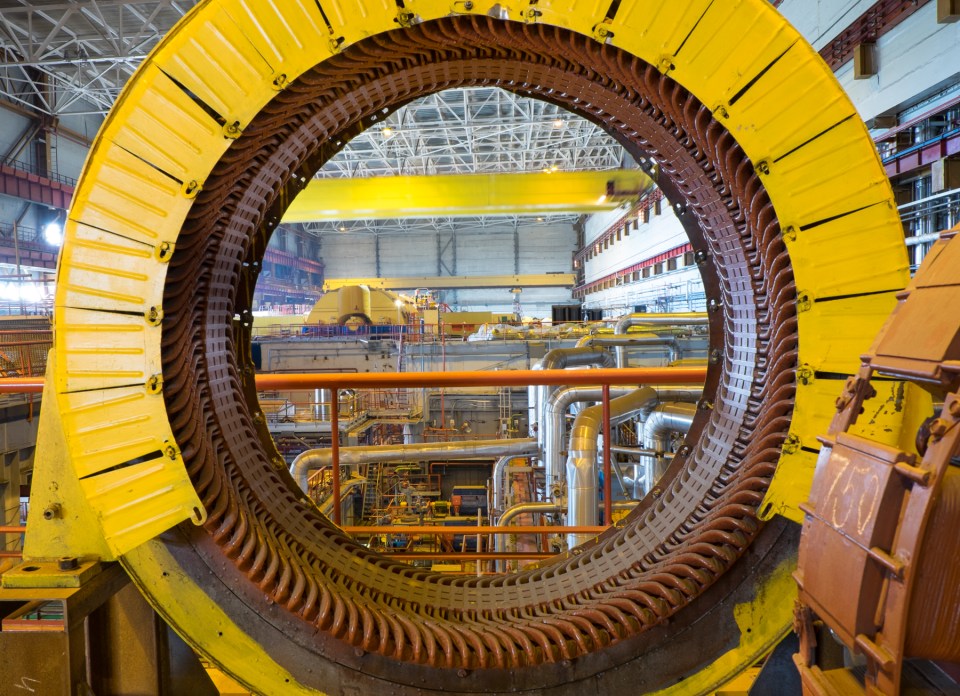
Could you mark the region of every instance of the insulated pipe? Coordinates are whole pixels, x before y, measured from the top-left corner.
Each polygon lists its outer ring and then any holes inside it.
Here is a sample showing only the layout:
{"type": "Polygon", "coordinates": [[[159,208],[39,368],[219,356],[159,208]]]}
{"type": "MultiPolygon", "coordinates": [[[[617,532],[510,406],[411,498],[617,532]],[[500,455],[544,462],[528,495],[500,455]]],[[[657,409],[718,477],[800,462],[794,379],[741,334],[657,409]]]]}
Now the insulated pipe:
{"type": "Polygon", "coordinates": [[[641,325],[664,326],[706,326],[710,323],[708,313],[692,312],[686,313],[636,313],[625,315],[618,320],[615,326],[615,334],[626,334],[629,327],[641,325]]]}
{"type": "MultiPolygon", "coordinates": [[[[536,442],[531,439],[506,439],[502,440],[480,440],[404,445],[346,447],[338,448],[341,466],[369,463],[413,460],[420,461],[439,461],[445,459],[457,459],[533,456],[538,454],[536,442]]],[[[290,471],[300,487],[306,491],[309,470],[332,465],[333,459],[332,447],[304,451],[293,460],[290,471]]]]}
{"type": "Polygon", "coordinates": [[[493,482],[492,485],[492,511],[499,512],[504,501],[505,469],[509,462],[517,456],[514,455],[506,455],[499,458],[494,465],[492,475],[493,482]]]}
{"type": "MultiPolygon", "coordinates": [[[[544,502],[529,502],[511,506],[496,522],[495,527],[504,527],[509,526],[509,522],[519,515],[537,513],[554,513],[563,512],[563,507],[560,503],[544,502]]],[[[630,500],[614,502],[611,509],[616,510],[633,509],[640,501],[630,500]]],[[[506,549],[507,534],[496,534],[495,539],[495,550],[500,552],[506,549]]],[[[585,541],[594,535],[585,534],[583,540],[585,541]]],[[[544,528],[545,532],[553,531],[549,528],[544,528]]],[[[568,519],[567,526],[571,526],[568,519]]],[[[568,534],[568,543],[570,538],[568,534]]]]}
{"type": "MultiPolygon", "coordinates": [[[[345,481],[340,489],[339,503],[341,507],[348,496],[354,489],[362,484],[367,482],[367,479],[360,477],[353,477],[345,481]]],[[[337,503],[332,492],[323,502],[318,505],[319,509],[328,517],[332,519],[334,512],[334,508],[337,503]]]]}
{"type": "MultiPolygon", "coordinates": [[[[596,524],[598,513],[597,478],[597,466],[598,436],[603,425],[603,405],[595,405],[583,410],[576,418],[570,438],[569,453],[566,464],[567,480],[567,523],[573,525],[596,524]]],[[[649,387],[641,387],[627,395],[609,401],[610,425],[616,425],[658,402],[659,398],[657,391],[649,387]]],[[[587,535],[569,534],[568,547],[573,548],[589,539],[587,535]]]]}
{"type": "MultiPolygon", "coordinates": [[[[585,387],[568,387],[557,390],[549,398],[545,408],[544,421],[543,461],[546,469],[546,482],[548,489],[565,475],[563,471],[564,461],[561,454],[562,448],[566,412],[570,405],[577,402],[592,401],[599,402],[602,397],[602,386],[587,386],[585,387]]],[[[611,397],[622,397],[634,391],[636,387],[611,387],[611,397]]]]}
{"type": "MultiPolygon", "coordinates": [[[[710,323],[708,314],[702,313],[686,312],[688,313],[636,313],[625,315],[617,321],[614,331],[616,335],[627,334],[628,329],[633,326],[706,326],[710,323]]],[[[626,367],[625,355],[623,347],[618,347],[616,351],[618,367],[626,367]]]]}
{"type": "MultiPolygon", "coordinates": [[[[671,432],[688,432],[698,409],[695,404],[672,402],[661,404],[652,411],[644,423],[642,434],[642,445],[658,452],[664,452],[668,446],[667,437],[671,432]]],[[[663,474],[663,457],[659,455],[648,459],[646,477],[651,487],[663,474]]]]}
{"type": "Polygon", "coordinates": [[[616,348],[616,367],[621,368],[625,366],[625,347],[654,347],[666,349],[668,353],[668,361],[672,363],[678,360],[680,355],[679,344],[674,337],[663,337],[652,334],[619,334],[617,335],[595,336],[585,336],[578,341],[577,347],[589,347],[596,346],[616,348]]]}
{"type": "MultiPolygon", "coordinates": [[[[563,506],[555,502],[526,502],[518,504],[512,506],[505,511],[496,522],[495,526],[500,527],[508,526],[509,522],[516,517],[523,514],[540,513],[558,513],[563,511],[563,506]]],[[[506,549],[507,535],[501,534],[495,536],[494,547],[496,552],[501,552],[506,549]]],[[[498,572],[503,572],[504,568],[498,566],[498,572]]]]}
{"type": "MultiPolygon", "coordinates": [[[[567,387],[554,393],[548,403],[545,423],[547,432],[544,444],[544,464],[546,468],[546,480],[548,488],[558,481],[562,475],[561,468],[564,464],[562,448],[565,414],[568,407],[573,403],[583,401],[599,401],[603,390],[599,387],[567,387]]],[[[657,385],[648,388],[653,392],[643,391],[648,398],[641,400],[630,414],[638,416],[643,421],[662,402],[696,402],[702,397],[702,387],[696,386],[685,387],[677,386],[657,385]]],[[[620,387],[611,387],[612,395],[619,398],[641,391],[620,387]]],[[[573,451],[573,439],[571,434],[571,444],[569,450],[573,451]]],[[[622,422],[623,417],[614,422],[622,422]]],[[[580,421],[581,413],[575,423],[580,421]]],[[[616,398],[611,404],[617,403],[616,398]]]]}
{"type": "MultiPolygon", "coordinates": [[[[610,368],[615,367],[614,358],[606,351],[600,348],[559,348],[549,351],[539,363],[541,370],[557,370],[581,367],[591,367],[610,368]]],[[[538,429],[537,440],[538,444],[542,449],[544,442],[544,436],[545,410],[547,401],[556,388],[551,385],[542,385],[537,388],[537,405],[538,429]]]]}

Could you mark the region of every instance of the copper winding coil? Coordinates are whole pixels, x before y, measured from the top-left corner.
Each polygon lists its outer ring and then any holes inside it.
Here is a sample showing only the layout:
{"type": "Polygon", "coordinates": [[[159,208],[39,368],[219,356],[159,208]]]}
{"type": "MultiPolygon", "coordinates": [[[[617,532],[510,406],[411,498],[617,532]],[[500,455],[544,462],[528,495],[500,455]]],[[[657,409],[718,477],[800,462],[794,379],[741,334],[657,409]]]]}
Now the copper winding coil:
{"type": "MultiPolygon", "coordinates": [[[[628,640],[669,619],[713,585],[746,550],[761,529],[755,513],[769,481],[788,425],[795,388],[796,341],[795,288],[776,216],[755,169],[727,130],[685,89],[635,57],[559,28],[461,16],[367,38],[303,75],[274,99],[226,153],[201,191],[181,234],[168,274],[164,305],[164,393],[173,428],[191,476],[209,515],[203,530],[182,529],[212,573],[235,579],[242,594],[264,604],[264,613],[306,647],[343,664],[367,652],[401,663],[459,670],[504,670],[567,662],[628,640]],[[283,471],[262,424],[258,424],[243,321],[264,249],[282,209],[318,166],[376,114],[433,91],[469,85],[488,85],[551,101],[600,124],[638,157],[653,158],[660,166],[660,183],[690,233],[694,248],[708,252],[707,284],[718,305],[711,331],[716,342],[724,335],[722,364],[707,379],[712,407],[701,412],[692,432],[700,434],[687,455],[677,456],[660,485],[660,498],[649,497],[627,520],[625,527],[535,570],[507,577],[469,578],[434,575],[378,556],[344,536],[308,503],[283,471]]],[[[399,669],[392,678],[411,681],[418,672],[399,669]]]]}

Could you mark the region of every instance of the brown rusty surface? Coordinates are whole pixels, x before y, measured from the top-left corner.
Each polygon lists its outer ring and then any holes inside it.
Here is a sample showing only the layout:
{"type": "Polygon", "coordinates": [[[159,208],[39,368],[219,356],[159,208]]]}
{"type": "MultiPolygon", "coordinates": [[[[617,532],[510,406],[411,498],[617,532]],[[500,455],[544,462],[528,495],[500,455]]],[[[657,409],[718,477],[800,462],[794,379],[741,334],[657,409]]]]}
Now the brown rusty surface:
{"type": "Polygon", "coordinates": [[[209,517],[204,529],[181,529],[213,577],[237,579],[235,595],[298,644],[336,662],[353,665],[362,655],[381,656],[361,669],[416,687],[434,673],[409,666],[437,667],[486,675],[469,687],[478,691],[505,684],[497,672],[510,669],[510,688],[532,688],[523,669],[552,664],[573,665],[569,680],[612,668],[635,656],[615,646],[654,628],[661,632],[680,610],[706,593],[748,548],[760,529],[755,513],[774,470],[791,415],[796,355],[795,288],[775,213],[753,166],[724,127],[691,94],[649,65],[614,48],[557,28],[466,17],[436,21],[364,40],[305,74],[267,106],[225,155],[201,191],[182,232],[167,277],[164,307],[164,394],[178,443],[209,517]],[[337,530],[297,491],[254,414],[257,408],[247,351],[250,296],[266,242],[284,206],[316,168],[374,115],[433,91],[470,85],[495,85],[525,96],[547,99],[601,124],[636,156],[660,164],[660,181],[699,251],[708,253],[705,275],[717,307],[711,333],[716,343],[725,334],[723,362],[707,376],[706,407],[694,425],[690,449],[676,458],[658,492],[628,518],[625,525],[575,553],[512,576],[469,578],[434,575],[374,554],[337,530]],[[605,660],[570,662],[597,652],[607,652],[605,660]]]}
{"type": "Polygon", "coordinates": [[[960,244],[953,229],[936,243],[865,359],[861,375],[849,379],[821,453],[806,513],[796,577],[800,590],[796,625],[802,641],[796,660],[808,694],[834,687],[838,693],[900,694],[908,659],[960,661],[960,564],[956,563],[960,549],[960,472],[956,465],[960,444],[960,314],[937,300],[960,289],[960,244]],[[916,452],[904,451],[845,432],[856,422],[866,400],[877,394],[869,382],[876,375],[920,382],[944,403],[941,411],[923,422],[916,437],[916,452]],[[816,664],[816,618],[848,647],[866,657],[863,686],[840,670],[823,670],[816,664]]]}
{"type": "Polygon", "coordinates": [[[960,468],[952,467],[946,471],[940,487],[939,498],[929,521],[922,554],[918,563],[916,581],[919,589],[911,598],[909,609],[910,621],[906,638],[905,651],[907,655],[920,655],[936,660],[960,664],[960,574],[960,534],[957,526],[960,521],[960,468]]]}

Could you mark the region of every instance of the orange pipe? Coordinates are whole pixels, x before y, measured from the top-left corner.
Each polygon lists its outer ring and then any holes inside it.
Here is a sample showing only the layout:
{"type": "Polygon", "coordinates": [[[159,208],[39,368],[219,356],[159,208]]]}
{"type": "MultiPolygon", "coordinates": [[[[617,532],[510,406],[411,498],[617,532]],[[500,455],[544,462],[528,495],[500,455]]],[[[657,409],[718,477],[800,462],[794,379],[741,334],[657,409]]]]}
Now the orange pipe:
{"type": "Polygon", "coordinates": [[[508,560],[541,559],[553,558],[557,554],[541,552],[467,552],[463,553],[437,552],[411,552],[403,551],[392,553],[381,549],[377,551],[392,559],[411,560],[429,559],[438,560],[508,560]]]}
{"type": "Polygon", "coordinates": [[[32,377],[0,378],[0,394],[17,393],[41,393],[44,385],[44,378],[41,376],[37,377],[32,377]]]}
{"type": "MultiPolygon", "coordinates": [[[[375,373],[269,373],[256,375],[257,388],[262,391],[351,388],[380,388],[474,386],[582,385],[613,384],[689,384],[704,382],[706,375],[707,367],[662,367],[658,368],[613,368],[582,370],[522,370],[500,371],[375,373]]],[[[41,393],[44,385],[44,377],[0,378],[0,393],[41,393]]]]}
{"type": "Polygon", "coordinates": [[[258,374],[256,378],[258,390],[268,391],[325,388],[370,388],[482,386],[577,385],[618,384],[678,384],[701,383],[706,379],[706,367],[663,367],[659,368],[640,368],[573,370],[520,370],[498,371],[373,373],[327,373],[305,374],[283,373],[258,374]]]}
{"type": "Polygon", "coordinates": [[[350,526],[342,527],[343,531],[351,535],[384,534],[456,534],[471,535],[524,534],[535,534],[555,532],[559,533],[594,534],[600,534],[609,528],[605,526],[580,526],[576,527],[554,526],[507,526],[503,527],[485,526],[481,527],[459,526],[410,526],[398,525],[396,526],[350,526]]]}

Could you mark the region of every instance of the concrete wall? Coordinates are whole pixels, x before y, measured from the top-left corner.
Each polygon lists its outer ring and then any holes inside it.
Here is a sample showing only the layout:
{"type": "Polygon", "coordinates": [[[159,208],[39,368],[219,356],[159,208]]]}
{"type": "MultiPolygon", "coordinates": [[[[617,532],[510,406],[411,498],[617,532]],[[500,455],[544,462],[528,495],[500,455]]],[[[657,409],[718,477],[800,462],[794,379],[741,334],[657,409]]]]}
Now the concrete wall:
{"type": "MultiPolygon", "coordinates": [[[[602,309],[606,318],[633,311],[635,307],[645,305],[649,311],[698,311],[704,308],[703,285],[696,265],[684,269],[681,259],[679,269],[634,282],[626,282],[621,285],[591,294],[585,298],[584,307],[588,309],[602,309]]],[[[614,243],[585,263],[585,281],[589,283],[687,243],[688,239],[679,221],[664,200],[661,215],[651,214],[648,223],[640,223],[638,228],[614,243]]],[[[625,210],[593,216],[586,222],[585,235],[588,244],[594,242],[607,229],[624,217],[625,210]]]]}
{"type": "MultiPolygon", "coordinates": [[[[863,118],[868,121],[876,116],[896,114],[933,97],[932,101],[923,105],[923,111],[956,94],[960,77],[960,23],[940,24],[936,22],[936,2],[930,2],[878,40],[876,49],[879,68],[878,76],[856,81],[853,76],[853,61],[848,62],[837,71],[837,78],[847,91],[863,118]]],[[[785,0],[779,10],[819,51],[873,4],[873,0],[785,0]]]]}
{"type": "MultiPolygon", "coordinates": [[[[328,278],[377,278],[377,247],[379,243],[379,277],[481,276],[485,275],[563,273],[571,273],[575,236],[572,225],[529,222],[519,228],[516,238],[512,226],[495,226],[480,228],[466,226],[453,230],[447,224],[440,230],[412,231],[406,234],[380,234],[378,243],[370,232],[349,232],[323,235],[321,250],[328,278]]],[[[457,310],[511,312],[514,298],[509,288],[438,291],[439,299],[457,310]]],[[[525,316],[549,317],[551,305],[569,302],[572,294],[568,288],[524,288],[520,300],[525,316]]]]}

